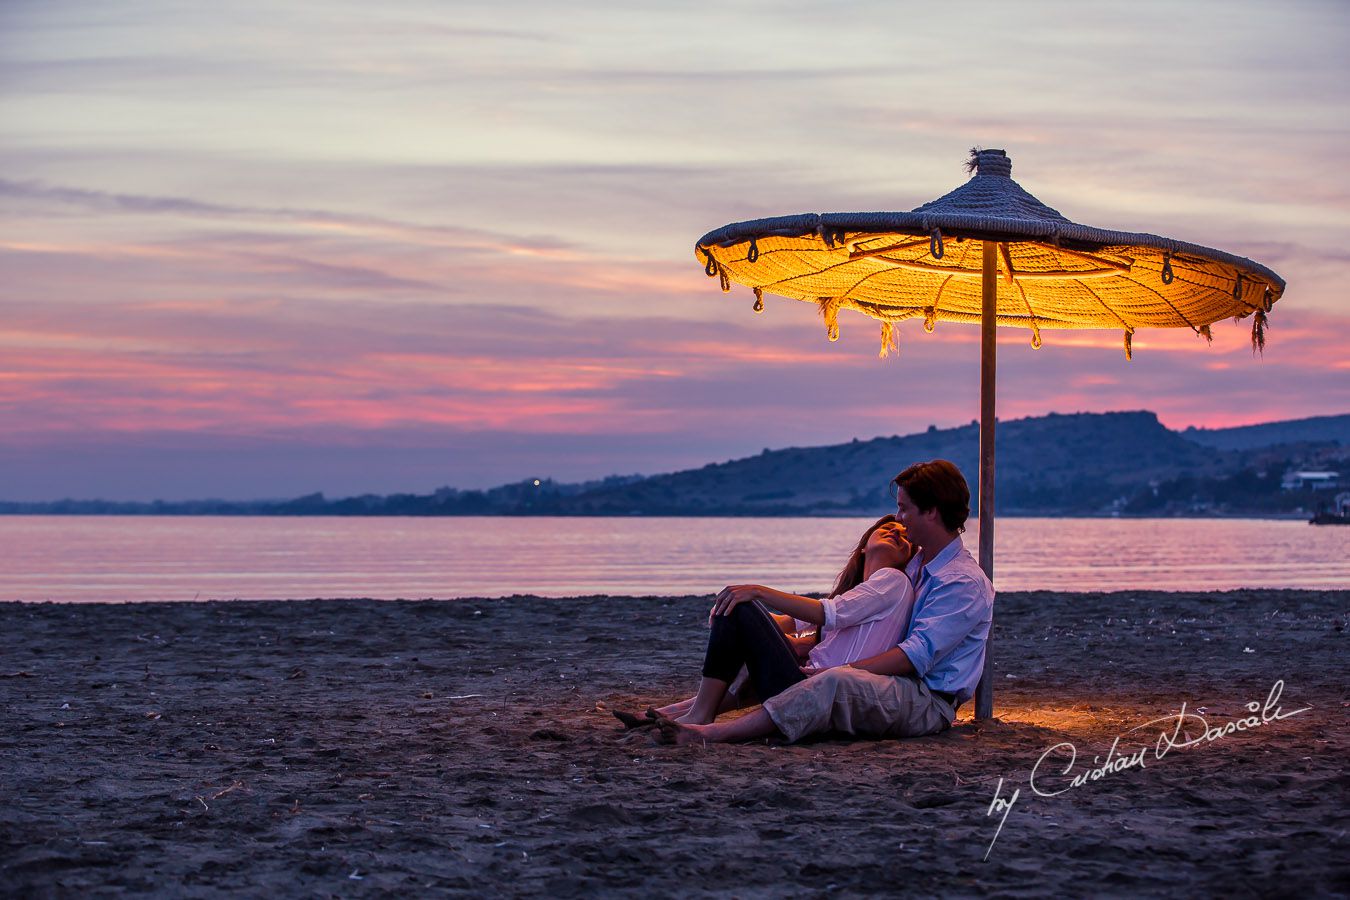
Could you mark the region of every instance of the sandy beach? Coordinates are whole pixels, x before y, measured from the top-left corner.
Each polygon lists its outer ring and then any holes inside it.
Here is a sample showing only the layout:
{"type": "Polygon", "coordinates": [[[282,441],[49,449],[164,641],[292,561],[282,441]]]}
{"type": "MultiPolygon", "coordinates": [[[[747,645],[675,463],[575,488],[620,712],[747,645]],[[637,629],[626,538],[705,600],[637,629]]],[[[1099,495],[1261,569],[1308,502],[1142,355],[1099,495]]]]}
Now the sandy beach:
{"type": "Polygon", "coordinates": [[[623,734],[610,712],[680,697],[695,685],[708,597],[385,601],[349,600],[116,605],[1,604],[0,694],[6,723],[0,737],[0,889],[6,896],[75,896],[89,894],[360,896],[390,894],[811,896],[874,893],[917,895],[1321,895],[1350,893],[1346,622],[1350,592],[1240,591],[1223,593],[1002,593],[995,608],[996,720],[974,723],[967,705],[953,730],[930,738],[884,742],[825,738],[793,746],[653,747],[644,733],[623,734]],[[1159,735],[1185,732],[1194,744],[1159,751],[1159,735]]]}

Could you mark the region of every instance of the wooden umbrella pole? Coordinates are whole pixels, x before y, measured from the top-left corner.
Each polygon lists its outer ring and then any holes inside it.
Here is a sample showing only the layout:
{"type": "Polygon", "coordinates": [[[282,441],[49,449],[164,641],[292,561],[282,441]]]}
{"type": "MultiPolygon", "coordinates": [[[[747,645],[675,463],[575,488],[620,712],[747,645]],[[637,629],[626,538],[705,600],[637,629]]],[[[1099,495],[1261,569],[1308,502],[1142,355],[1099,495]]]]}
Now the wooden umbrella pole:
{"type": "MultiPolygon", "coordinates": [[[[997,243],[983,240],[981,371],[981,409],[978,486],[979,522],[979,563],[988,578],[993,582],[994,542],[995,432],[996,343],[997,339],[997,243]]],[[[975,698],[975,715],[977,719],[987,719],[993,716],[992,632],[986,647],[985,663],[975,698]]]]}

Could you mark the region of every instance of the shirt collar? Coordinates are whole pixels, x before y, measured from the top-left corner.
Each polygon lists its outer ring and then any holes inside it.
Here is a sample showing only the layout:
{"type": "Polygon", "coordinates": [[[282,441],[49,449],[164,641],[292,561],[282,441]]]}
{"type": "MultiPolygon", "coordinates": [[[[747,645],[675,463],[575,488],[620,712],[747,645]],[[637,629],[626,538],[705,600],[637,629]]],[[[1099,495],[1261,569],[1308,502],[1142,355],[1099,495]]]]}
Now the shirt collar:
{"type": "Polygon", "coordinates": [[[956,558],[964,549],[962,538],[959,534],[922,569],[929,578],[956,558]]]}

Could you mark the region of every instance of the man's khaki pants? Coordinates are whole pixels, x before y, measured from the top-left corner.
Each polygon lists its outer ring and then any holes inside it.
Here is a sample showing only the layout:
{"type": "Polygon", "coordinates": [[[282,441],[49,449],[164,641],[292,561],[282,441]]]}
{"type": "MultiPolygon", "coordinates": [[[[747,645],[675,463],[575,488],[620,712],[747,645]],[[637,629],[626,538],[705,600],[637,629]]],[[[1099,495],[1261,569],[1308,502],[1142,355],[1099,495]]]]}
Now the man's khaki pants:
{"type": "Polygon", "coordinates": [[[944,700],[936,696],[920,681],[907,677],[878,675],[844,666],[827,670],[793,686],[764,702],[763,707],[779,730],[792,742],[808,734],[830,731],[874,737],[911,737],[933,734],[950,728],[956,711],[944,700]]]}

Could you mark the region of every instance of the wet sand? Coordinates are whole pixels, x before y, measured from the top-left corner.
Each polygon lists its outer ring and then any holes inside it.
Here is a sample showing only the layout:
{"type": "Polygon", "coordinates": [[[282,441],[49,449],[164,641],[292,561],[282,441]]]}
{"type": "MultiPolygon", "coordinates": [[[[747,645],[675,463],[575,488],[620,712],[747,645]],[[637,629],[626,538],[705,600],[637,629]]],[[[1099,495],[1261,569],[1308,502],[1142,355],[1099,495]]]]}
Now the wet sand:
{"type": "MultiPolygon", "coordinates": [[[[1350,893],[1347,616],[1350,592],[1243,591],[1222,593],[1002,593],[995,608],[996,720],[975,723],[966,705],[951,732],[898,742],[822,738],[802,744],[665,748],[620,730],[609,709],[640,709],[684,695],[695,683],[708,597],[386,601],[340,600],[112,605],[1,604],[0,891],[8,896],[161,895],[724,895],[773,897],[873,893],[928,895],[1321,895],[1350,893]],[[1217,728],[1262,707],[1280,679],[1279,718],[1157,757],[1158,735],[1175,733],[1181,703],[1217,728]],[[1071,776],[1100,767],[1115,736],[1127,733],[1115,755],[1147,750],[1140,764],[1070,787],[1063,745],[1039,767],[1036,784],[1057,796],[1036,796],[1028,779],[1045,751],[1068,742],[1078,750],[1071,776]],[[996,793],[1006,800],[1019,792],[992,847],[1002,813],[989,814],[996,793]]],[[[1197,740],[1205,725],[1188,718],[1183,729],[1197,740]]]]}

